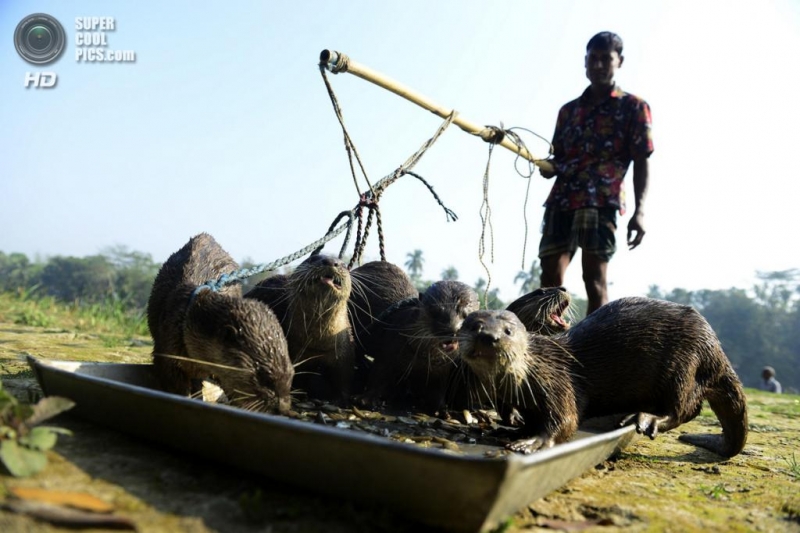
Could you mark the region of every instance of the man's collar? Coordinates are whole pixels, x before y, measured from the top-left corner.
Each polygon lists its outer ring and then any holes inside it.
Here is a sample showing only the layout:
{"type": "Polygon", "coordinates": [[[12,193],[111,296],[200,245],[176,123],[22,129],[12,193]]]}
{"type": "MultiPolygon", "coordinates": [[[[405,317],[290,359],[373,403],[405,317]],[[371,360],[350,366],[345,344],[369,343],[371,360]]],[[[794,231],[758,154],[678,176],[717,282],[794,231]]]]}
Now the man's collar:
{"type": "MultiPolygon", "coordinates": [[[[608,98],[620,98],[626,94],[624,92],[616,83],[609,88],[608,98]]],[[[591,85],[585,89],[580,98],[582,102],[586,103],[591,102],[591,85]]]]}

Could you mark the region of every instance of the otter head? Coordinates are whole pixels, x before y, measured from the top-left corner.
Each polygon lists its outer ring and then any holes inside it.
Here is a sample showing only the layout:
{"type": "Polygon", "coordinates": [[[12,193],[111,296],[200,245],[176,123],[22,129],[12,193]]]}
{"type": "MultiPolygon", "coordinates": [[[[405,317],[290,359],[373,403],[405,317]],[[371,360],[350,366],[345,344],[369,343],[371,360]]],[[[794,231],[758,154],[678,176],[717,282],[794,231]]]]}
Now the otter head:
{"type": "Polygon", "coordinates": [[[460,328],[458,355],[483,383],[490,383],[499,378],[507,379],[510,375],[514,383],[521,383],[525,378],[528,368],[528,334],[525,327],[516,315],[509,311],[478,310],[468,315],[460,328]]]}
{"type": "Polygon", "coordinates": [[[288,280],[288,285],[291,291],[297,296],[309,299],[321,307],[319,315],[324,313],[328,308],[340,305],[345,305],[351,293],[352,283],[349,270],[343,261],[333,256],[318,254],[314,254],[298,265],[288,280]]]}
{"type": "Polygon", "coordinates": [[[189,358],[204,362],[204,370],[215,377],[233,405],[253,410],[285,414],[289,412],[291,405],[291,385],[294,375],[294,368],[290,360],[286,339],[277,318],[268,306],[256,300],[236,298],[208,290],[199,293],[190,304],[184,323],[184,337],[189,358]]]}
{"type": "Polygon", "coordinates": [[[434,283],[424,292],[420,295],[421,311],[419,318],[420,329],[426,331],[427,337],[423,339],[428,345],[427,353],[440,356],[438,359],[442,362],[451,362],[456,355],[459,344],[458,332],[467,316],[480,307],[477,293],[469,286],[461,282],[450,280],[442,280],[434,283]]]}
{"type": "Polygon", "coordinates": [[[551,288],[539,288],[519,298],[507,306],[507,310],[516,314],[529,332],[544,335],[553,335],[567,331],[570,326],[568,321],[571,299],[569,292],[563,287],[553,287],[551,288]]]}

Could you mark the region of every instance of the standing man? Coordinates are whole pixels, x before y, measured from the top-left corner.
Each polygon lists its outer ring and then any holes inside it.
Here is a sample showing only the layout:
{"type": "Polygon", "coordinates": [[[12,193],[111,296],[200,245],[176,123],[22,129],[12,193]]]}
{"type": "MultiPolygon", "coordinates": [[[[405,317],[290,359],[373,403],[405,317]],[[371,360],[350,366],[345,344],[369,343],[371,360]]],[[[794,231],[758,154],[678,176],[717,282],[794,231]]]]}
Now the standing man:
{"type": "Polygon", "coordinates": [[[585,60],[586,75],[591,84],[580,97],[564,105],[559,112],[553,140],[553,171],[540,170],[544,178],[557,178],[546,201],[539,255],[542,270],[541,287],[555,287],[563,285],[564,275],[578,247],[582,247],[582,270],[588,300],[587,315],[608,301],[606,266],[616,250],[616,212],[625,213],[625,194],[623,180],[632,160],[635,210],[628,225],[627,240],[630,249],[637,248],[644,236],[644,204],[649,181],[648,158],[653,151],[650,107],[644,100],[621,90],[614,82],[614,75],[623,63],[623,43],[619,36],[610,32],[601,32],[591,38],[587,45],[585,60]]]}

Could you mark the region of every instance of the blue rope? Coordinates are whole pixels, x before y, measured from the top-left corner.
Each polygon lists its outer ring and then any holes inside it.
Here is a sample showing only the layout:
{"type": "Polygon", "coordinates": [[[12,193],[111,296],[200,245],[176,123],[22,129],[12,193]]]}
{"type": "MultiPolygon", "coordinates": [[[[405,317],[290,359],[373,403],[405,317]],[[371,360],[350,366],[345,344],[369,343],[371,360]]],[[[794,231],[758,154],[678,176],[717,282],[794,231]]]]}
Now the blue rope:
{"type": "Polygon", "coordinates": [[[232,272],[223,274],[216,279],[210,280],[199,286],[193,292],[191,297],[192,301],[201,291],[210,290],[216,292],[228,285],[261,273],[274,270],[280,267],[290,263],[322,246],[339,235],[350,225],[349,221],[334,229],[321,238],[300,250],[277,260],[267,263],[248,268],[239,269],[232,272]]]}

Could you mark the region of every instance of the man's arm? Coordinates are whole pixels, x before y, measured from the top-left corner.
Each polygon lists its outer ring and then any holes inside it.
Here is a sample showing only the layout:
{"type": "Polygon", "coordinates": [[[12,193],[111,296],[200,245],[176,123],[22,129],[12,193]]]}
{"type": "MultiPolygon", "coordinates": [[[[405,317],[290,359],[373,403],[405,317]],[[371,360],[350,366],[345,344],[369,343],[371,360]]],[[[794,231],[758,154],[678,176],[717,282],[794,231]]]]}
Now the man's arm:
{"type": "Polygon", "coordinates": [[[641,242],[645,234],[644,223],[644,206],[649,184],[649,161],[647,155],[638,155],[633,162],[634,167],[633,172],[634,196],[636,209],[628,224],[627,242],[631,250],[637,247],[641,242]]]}
{"type": "Polygon", "coordinates": [[[562,106],[558,113],[555,130],[553,135],[553,139],[551,145],[551,152],[552,158],[547,160],[549,163],[550,168],[539,168],[539,172],[543,178],[548,179],[555,177],[558,173],[556,166],[557,161],[563,157],[563,142],[561,138],[562,134],[562,130],[567,119],[566,106],[562,106]]]}

